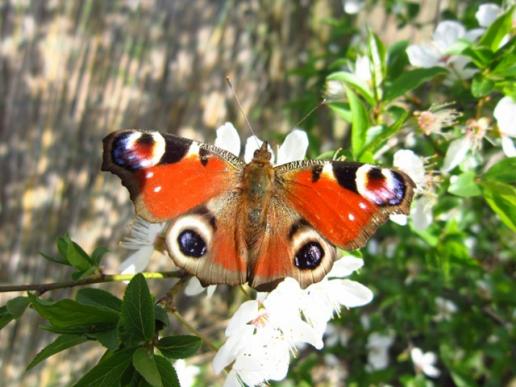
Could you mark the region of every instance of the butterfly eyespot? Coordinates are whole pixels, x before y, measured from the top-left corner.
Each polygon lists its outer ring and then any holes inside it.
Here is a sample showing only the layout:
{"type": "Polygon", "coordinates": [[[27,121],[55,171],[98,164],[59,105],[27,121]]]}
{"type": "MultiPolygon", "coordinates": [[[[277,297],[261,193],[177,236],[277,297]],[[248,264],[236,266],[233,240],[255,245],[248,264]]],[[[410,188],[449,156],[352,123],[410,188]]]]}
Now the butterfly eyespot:
{"type": "Polygon", "coordinates": [[[199,258],[205,255],[207,251],[207,245],[203,238],[199,234],[192,230],[187,229],[181,232],[178,237],[177,240],[180,251],[186,256],[192,257],[199,258]]]}
{"type": "Polygon", "coordinates": [[[312,241],[303,245],[298,251],[295,255],[294,260],[294,265],[298,268],[302,270],[313,269],[317,268],[320,264],[325,254],[324,250],[320,243],[312,241]]]}

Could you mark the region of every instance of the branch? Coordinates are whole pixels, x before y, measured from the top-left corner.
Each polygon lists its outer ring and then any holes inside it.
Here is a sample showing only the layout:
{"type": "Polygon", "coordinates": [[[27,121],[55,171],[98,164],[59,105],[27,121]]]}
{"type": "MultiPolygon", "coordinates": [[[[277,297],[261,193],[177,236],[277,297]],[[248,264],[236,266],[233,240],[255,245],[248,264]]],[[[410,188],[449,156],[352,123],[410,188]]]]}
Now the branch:
{"type": "MultiPolygon", "coordinates": [[[[51,283],[18,285],[0,285],[0,293],[22,291],[36,291],[39,295],[51,290],[75,287],[98,283],[129,281],[137,274],[101,274],[96,276],[88,277],[83,279],[51,283]]],[[[145,272],[141,273],[147,279],[181,278],[185,274],[176,270],[171,272],[145,272]]]]}

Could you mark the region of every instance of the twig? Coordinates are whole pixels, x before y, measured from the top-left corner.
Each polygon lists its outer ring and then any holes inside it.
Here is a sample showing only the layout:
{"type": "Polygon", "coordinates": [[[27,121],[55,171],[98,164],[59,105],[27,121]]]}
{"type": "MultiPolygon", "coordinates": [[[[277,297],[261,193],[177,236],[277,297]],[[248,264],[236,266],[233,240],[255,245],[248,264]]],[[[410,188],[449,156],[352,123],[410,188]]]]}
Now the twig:
{"type": "MultiPolygon", "coordinates": [[[[51,290],[75,287],[98,283],[116,282],[127,281],[131,280],[136,274],[102,274],[90,277],[73,281],[67,281],[51,283],[16,285],[0,285],[0,293],[22,291],[37,291],[39,295],[51,290]]],[[[171,272],[146,272],[140,273],[147,279],[181,278],[184,274],[177,271],[171,272]]]]}

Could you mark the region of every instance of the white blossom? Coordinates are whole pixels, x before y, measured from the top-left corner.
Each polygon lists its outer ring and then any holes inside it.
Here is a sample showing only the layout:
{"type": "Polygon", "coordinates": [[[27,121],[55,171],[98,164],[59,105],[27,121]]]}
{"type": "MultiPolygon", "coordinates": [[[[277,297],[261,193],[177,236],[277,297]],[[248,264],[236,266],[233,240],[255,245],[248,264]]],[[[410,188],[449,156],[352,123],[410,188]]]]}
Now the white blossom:
{"type": "Polygon", "coordinates": [[[507,157],[516,157],[516,148],[512,139],[510,139],[516,137],[516,101],[510,97],[504,96],[497,104],[494,110],[493,114],[497,122],[501,138],[502,148],[507,157]]]}
{"type": "Polygon", "coordinates": [[[462,39],[473,41],[483,32],[481,29],[466,31],[463,25],[455,21],[443,21],[438,24],[433,34],[433,40],[429,43],[410,45],[406,51],[410,62],[413,66],[427,68],[437,66],[449,68],[456,75],[463,79],[467,79],[473,76],[476,71],[465,67],[470,62],[466,57],[452,54],[455,45],[462,39]]]}
{"type": "Polygon", "coordinates": [[[292,278],[287,278],[268,294],[260,295],[261,300],[253,300],[243,303],[231,319],[226,330],[227,340],[217,353],[213,361],[214,370],[218,373],[228,365],[233,364],[225,383],[226,387],[236,385],[240,382],[252,386],[261,384],[269,380],[281,380],[286,376],[291,354],[302,345],[309,344],[320,350],[324,344],[322,340],[328,321],[343,307],[354,307],[364,305],[371,301],[373,296],[370,290],[357,282],[341,278],[349,275],[363,265],[363,261],[350,255],[336,262],[334,267],[322,281],[301,289],[298,282],[292,278]]]}
{"type": "Polygon", "coordinates": [[[345,13],[350,14],[356,14],[360,12],[363,8],[365,4],[364,0],[342,0],[342,5],[345,13]]]}
{"type": "Polygon", "coordinates": [[[441,297],[436,297],[435,301],[437,308],[438,312],[433,318],[434,321],[441,321],[450,320],[453,314],[457,312],[457,307],[452,301],[445,299],[441,297]]]}
{"type": "Polygon", "coordinates": [[[422,373],[430,377],[434,378],[440,376],[440,371],[435,366],[437,359],[436,355],[432,352],[427,352],[425,353],[419,348],[416,347],[411,349],[410,353],[412,361],[417,371],[422,373]]]}
{"type": "Polygon", "coordinates": [[[468,153],[473,147],[473,139],[469,136],[465,135],[462,137],[460,137],[450,142],[443,163],[441,170],[444,172],[448,172],[452,170],[459,165],[465,160],[468,153]]]}
{"type": "MultiPolygon", "coordinates": [[[[393,162],[394,166],[409,175],[416,185],[415,192],[417,196],[413,202],[410,215],[412,222],[414,228],[420,230],[426,229],[432,223],[433,217],[432,211],[435,203],[435,195],[430,184],[427,182],[432,180],[431,175],[426,174],[423,159],[410,150],[402,149],[395,153],[393,162]]],[[[407,224],[407,216],[402,214],[390,215],[390,220],[398,224],[403,225],[407,224]]]]}
{"type": "Polygon", "coordinates": [[[184,359],[179,359],[174,362],[174,368],[177,374],[181,387],[190,387],[194,385],[197,376],[200,372],[200,368],[194,365],[188,364],[184,359]]]}
{"type": "Polygon", "coordinates": [[[370,334],[367,341],[368,355],[368,367],[371,371],[384,369],[388,366],[389,362],[389,357],[388,352],[394,341],[394,337],[391,333],[383,334],[375,332],[370,334]]]}
{"type": "Polygon", "coordinates": [[[154,251],[157,239],[161,234],[165,226],[165,223],[152,223],[148,222],[143,219],[138,217],[135,221],[130,232],[130,235],[121,242],[121,246],[129,250],[133,250],[134,252],[122,262],[119,269],[122,274],[134,274],[143,271],[148,265],[150,258],[154,251]]]}
{"type": "Polygon", "coordinates": [[[480,26],[486,28],[490,26],[496,19],[502,11],[500,7],[496,4],[492,3],[488,3],[484,4],[481,4],[475,14],[475,16],[480,26]]]}

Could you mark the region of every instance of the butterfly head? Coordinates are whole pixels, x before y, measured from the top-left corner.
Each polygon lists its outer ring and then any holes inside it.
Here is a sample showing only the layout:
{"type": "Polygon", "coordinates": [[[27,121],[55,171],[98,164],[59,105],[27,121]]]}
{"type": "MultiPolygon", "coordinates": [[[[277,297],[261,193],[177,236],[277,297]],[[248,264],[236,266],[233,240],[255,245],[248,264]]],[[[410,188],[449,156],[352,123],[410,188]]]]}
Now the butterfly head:
{"type": "Polygon", "coordinates": [[[264,163],[262,164],[269,163],[270,163],[272,156],[271,152],[269,150],[269,145],[266,141],[262,143],[261,147],[254,152],[253,158],[253,162],[264,163]]]}

